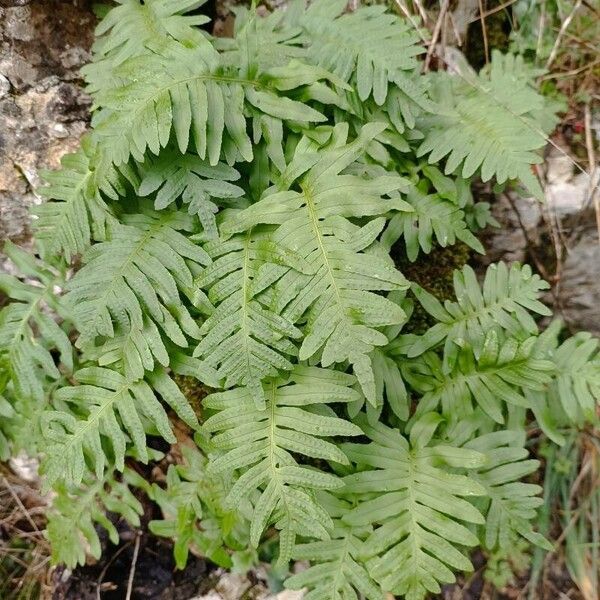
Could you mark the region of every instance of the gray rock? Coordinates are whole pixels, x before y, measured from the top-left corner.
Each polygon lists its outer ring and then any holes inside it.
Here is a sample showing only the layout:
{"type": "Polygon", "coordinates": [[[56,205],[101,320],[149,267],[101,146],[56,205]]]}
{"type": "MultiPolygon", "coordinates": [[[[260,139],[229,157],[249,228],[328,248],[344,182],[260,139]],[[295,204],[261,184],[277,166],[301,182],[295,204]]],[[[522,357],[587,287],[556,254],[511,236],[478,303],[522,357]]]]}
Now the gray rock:
{"type": "Polygon", "coordinates": [[[76,0],[67,3],[57,0],[31,3],[0,0],[0,245],[5,238],[23,243],[30,235],[30,219],[28,211],[31,205],[41,200],[35,190],[42,184],[40,173],[41,169],[58,168],[63,155],[76,149],[80,138],[88,126],[90,99],[83,93],[78,70],[88,59],[95,19],[91,11],[91,3],[86,0],[76,0]]]}
{"type": "Polygon", "coordinates": [[[558,288],[560,302],[562,310],[562,315],[572,331],[587,330],[600,337],[600,252],[599,233],[597,229],[594,211],[590,209],[581,215],[579,221],[584,230],[573,245],[568,249],[558,288]]]}

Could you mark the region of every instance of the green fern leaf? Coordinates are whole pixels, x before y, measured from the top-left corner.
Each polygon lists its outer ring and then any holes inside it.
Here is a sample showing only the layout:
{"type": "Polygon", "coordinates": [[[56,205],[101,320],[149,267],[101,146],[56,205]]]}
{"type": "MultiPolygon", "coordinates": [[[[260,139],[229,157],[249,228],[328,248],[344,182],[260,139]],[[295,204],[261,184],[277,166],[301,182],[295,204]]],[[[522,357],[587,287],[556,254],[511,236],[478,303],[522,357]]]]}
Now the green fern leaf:
{"type": "Polygon", "coordinates": [[[561,344],[553,354],[552,358],[555,362],[558,373],[549,390],[548,401],[550,406],[561,406],[569,421],[581,425],[584,421],[592,422],[596,420],[596,408],[600,400],[600,363],[599,340],[586,332],[579,332],[561,344]]]}
{"type": "Polygon", "coordinates": [[[339,435],[350,436],[360,434],[360,429],[351,423],[319,409],[324,404],[336,402],[350,402],[357,399],[358,393],[350,387],[355,381],[354,377],[330,370],[297,366],[287,380],[270,381],[265,384],[266,408],[259,411],[252,395],[242,388],[210,395],[204,401],[205,408],[219,411],[205,422],[204,429],[208,432],[217,432],[210,443],[223,453],[212,461],[209,469],[215,473],[231,473],[238,470],[243,471],[228,494],[227,505],[235,510],[246,497],[252,499],[256,489],[261,491],[255,502],[251,526],[251,543],[256,547],[265,528],[272,522],[281,532],[279,564],[289,563],[297,535],[328,539],[332,526],[331,518],[315,499],[314,490],[341,487],[341,481],[331,474],[298,464],[293,455],[347,463],[346,457],[336,445],[322,438],[339,435]]]}
{"type": "Polygon", "coordinates": [[[217,376],[224,381],[225,387],[245,386],[259,408],[264,408],[265,402],[262,380],[268,377],[276,377],[280,371],[291,370],[293,366],[289,359],[297,353],[297,347],[290,341],[300,337],[301,333],[290,321],[256,299],[256,292],[260,290],[261,275],[267,277],[277,262],[281,265],[291,265],[304,271],[311,269],[303,258],[290,251],[283,251],[268,239],[250,232],[244,235],[234,237],[225,242],[212,242],[203,246],[213,261],[196,280],[197,285],[208,290],[208,297],[217,308],[203,324],[199,332],[202,338],[193,355],[201,357],[206,364],[217,369],[217,376]]]}
{"type": "Polygon", "coordinates": [[[136,175],[126,164],[116,169],[102,153],[94,149],[91,140],[83,139],[82,148],[75,153],[65,155],[61,160],[62,170],[43,173],[44,179],[48,185],[40,189],[40,194],[51,200],[33,209],[38,218],[34,222],[36,237],[42,244],[42,249],[49,257],[62,252],[69,263],[75,255],[81,254],[90,246],[92,239],[104,240],[106,236],[106,226],[115,221],[103,197],[114,199],[125,195],[127,182],[135,188],[138,184],[136,175]]]}
{"type": "Polygon", "coordinates": [[[216,564],[226,568],[232,568],[232,560],[225,548],[229,546],[238,547],[249,544],[249,524],[252,508],[249,502],[243,504],[238,513],[224,509],[224,502],[230,483],[227,478],[208,473],[208,459],[195,447],[182,446],[184,464],[169,466],[166,479],[166,489],[153,485],[152,497],[160,505],[164,519],[151,521],[148,526],[154,534],[175,539],[174,554],[177,567],[182,570],[187,563],[190,547],[194,547],[216,564]]]}
{"type": "Polygon", "coordinates": [[[540,292],[549,288],[548,284],[532,273],[531,268],[514,263],[510,268],[501,262],[489,266],[481,289],[473,270],[468,266],[454,273],[454,288],[457,301],[446,301],[443,305],[433,296],[414,283],[411,288],[424,309],[439,322],[432,327],[409,348],[408,355],[414,357],[444,341],[444,372],[450,372],[457,360],[460,347],[468,343],[473,349],[477,358],[481,353],[487,332],[491,330],[504,330],[510,336],[520,341],[538,332],[537,325],[528,311],[545,316],[551,315],[551,311],[538,300],[540,292]]]}
{"type": "Polygon", "coordinates": [[[343,519],[353,526],[372,525],[378,526],[365,542],[363,552],[369,573],[384,589],[412,600],[422,600],[429,593],[441,593],[440,583],[452,583],[455,579],[452,570],[472,571],[471,563],[459,548],[477,545],[477,537],[461,522],[481,524],[485,520],[478,510],[463,498],[484,495],[486,490],[482,486],[464,475],[453,473],[454,468],[474,468],[482,465],[485,459],[482,454],[473,450],[453,447],[439,443],[431,444],[430,439],[439,420],[429,414],[413,425],[409,442],[397,431],[380,424],[371,427],[364,420],[361,424],[363,430],[373,441],[369,444],[344,444],[343,450],[361,470],[344,478],[344,493],[362,494],[363,501],[343,519]]]}
{"type": "Polygon", "coordinates": [[[100,90],[119,86],[123,81],[116,73],[116,67],[129,59],[142,56],[151,56],[154,51],[161,50],[163,54],[170,48],[181,46],[190,47],[209,46],[209,42],[196,26],[208,23],[210,19],[204,15],[185,15],[203,5],[206,0],[149,0],[142,2],[138,0],[118,0],[118,6],[112,8],[102,20],[96,30],[97,38],[92,48],[94,61],[81,70],[86,80],[88,92],[93,94],[100,90]]]}
{"type": "Polygon", "coordinates": [[[222,163],[211,166],[197,156],[191,155],[181,155],[175,152],[166,152],[156,159],[147,159],[142,166],[141,182],[138,190],[139,196],[147,196],[152,193],[156,192],[154,204],[156,210],[160,210],[172,204],[179,198],[185,203],[189,214],[197,214],[208,238],[213,239],[218,236],[215,217],[219,207],[211,198],[226,199],[242,197],[245,190],[229,182],[239,179],[240,175],[236,170],[222,163]]]}
{"type": "Polygon", "coordinates": [[[467,227],[465,213],[453,202],[442,198],[436,194],[425,195],[413,187],[407,195],[406,200],[413,208],[413,212],[398,212],[391,219],[382,237],[382,243],[389,250],[399,239],[403,238],[409,260],[414,261],[418,256],[420,250],[428,255],[433,248],[434,238],[438,245],[442,247],[450,246],[460,240],[478,252],[484,254],[484,249],[480,242],[467,227]]]}
{"type": "Polygon", "coordinates": [[[544,105],[544,99],[516,73],[510,60],[502,60],[502,54],[494,52],[491,69],[482,71],[478,77],[463,76],[459,77],[440,72],[433,76],[432,98],[438,105],[434,114],[424,116],[417,125],[426,135],[417,152],[418,156],[429,155],[429,162],[434,164],[446,157],[445,174],[461,171],[462,177],[471,178],[475,172],[479,172],[483,181],[487,181],[493,177],[500,183],[517,178],[537,197],[543,201],[543,192],[530,167],[543,161],[538,152],[547,142],[539,121],[539,113],[544,105]]]}
{"type": "Polygon", "coordinates": [[[131,469],[126,468],[123,474],[123,481],[116,480],[114,472],[109,470],[104,477],[95,480],[91,477],[87,477],[83,486],[71,487],[61,484],[55,490],[55,495],[48,513],[47,535],[52,547],[52,563],[63,564],[70,569],[86,564],[86,551],[96,559],[100,558],[102,551],[100,538],[97,527],[103,527],[113,545],[119,543],[119,535],[115,526],[105,513],[108,511],[120,515],[133,527],[139,527],[143,508],[141,504],[131,491],[129,485],[149,488],[144,480],[131,469]]]}
{"type": "Polygon", "coordinates": [[[364,101],[372,96],[377,104],[382,105],[388,97],[388,90],[395,89],[402,93],[402,100],[411,102],[418,106],[428,107],[428,102],[424,87],[414,75],[418,72],[419,62],[414,58],[425,51],[419,44],[419,36],[409,24],[387,11],[384,5],[362,6],[351,12],[346,11],[347,5],[341,0],[318,0],[305,8],[305,3],[300,0],[292,4],[283,22],[302,29],[301,41],[308,48],[307,59],[355,85],[360,100],[364,101]]]}
{"type": "Polygon", "coordinates": [[[539,357],[536,351],[537,337],[531,337],[520,343],[511,337],[501,342],[493,329],[486,336],[481,353],[477,358],[469,346],[460,350],[455,367],[450,373],[445,373],[442,367],[442,360],[432,353],[428,353],[415,363],[403,365],[405,374],[412,387],[423,394],[416,411],[417,415],[438,410],[452,422],[467,418],[478,405],[484,413],[497,423],[504,423],[504,403],[530,408],[529,390],[544,391],[550,382],[555,371],[554,363],[539,357]]]}
{"type": "Polygon", "coordinates": [[[484,453],[488,459],[483,467],[472,472],[471,477],[485,488],[489,500],[487,504],[484,542],[487,549],[492,550],[500,548],[508,550],[514,542],[516,534],[545,549],[550,551],[554,548],[543,536],[533,530],[532,522],[537,516],[537,509],[544,501],[538,496],[543,489],[538,485],[519,481],[536,471],[540,461],[527,459],[529,452],[522,446],[525,440],[522,432],[506,430],[491,433],[481,436],[467,443],[464,447],[484,453]]]}
{"type": "Polygon", "coordinates": [[[407,206],[401,199],[381,197],[404,186],[404,180],[396,177],[383,177],[370,181],[354,175],[339,175],[340,171],[354,162],[369,141],[384,128],[378,124],[365,126],[359,138],[347,145],[342,145],[344,140],[324,154],[298,152],[281,177],[289,185],[304,173],[297,183],[301,191],[272,189],[259,201],[223,224],[224,231],[242,231],[261,223],[279,225],[272,238],[274,243],[286,246],[303,257],[312,268],[313,276],[290,270],[280,278],[275,302],[283,316],[295,322],[306,315],[307,323],[299,355],[300,361],[319,354],[323,367],[349,360],[369,402],[375,403],[375,382],[369,354],[375,346],[387,345],[387,337],[375,328],[404,322],[406,316],[399,306],[373,291],[407,289],[407,282],[388,260],[362,252],[374,242],[384,224],[384,219],[373,219],[362,227],[351,224],[349,217],[375,216],[394,209],[403,210],[407,206]],[[349,188],[361,194],[349,198],[346,192],[349,188]]]}
{"type": "Polygon", "coordinates": [[[4,379],[3,372],[11,379],[17,396],[27,401],[39,404],[43,401],[45,392],[44,386],[46,379],[58,380],[61,376],[58,366],[50,352],[56,349],[59,353],[60,361],[66,370],[71,371],[73,367],[73,353],[71,343],[64,330],[45,309],[49,307],[58,313],[67,322],[71,321],[69,311],[59,304],[56,294],[56,288],[64,283],[64,274],[38,261],[28,253],[8,241],[3,247],[3,251],[24,276],[31,278],[34,282],[26,282],[12,275],[0,272],[0,290],[13,300],[0,310],[0,382],[4,379]]]}
{"type": "Polygon", "coordinates": [[[144,381],[131,381],[115,371],[98,367],[87,367],[75,372],[75,379],[81,384],[61,388],[54,393],[55,402],[63,403],[65,410],[48,411],[43,415],[42,428],[47,441],[46,456],[43,466],[48,486],[57,481],[63,481],[68,485],[80,485],[87,470],[86,460],[90,461],[97,479],[103,477],[107,459],[102,446],[102,438],[107,437],[111,444],[116,468],[122,472],[127,447],[130,439],[140,462],[148,462],[148,454],[145,433],[145,422],[151,423],[158,433],[169,442],[173,443],[177,440],[172,432],[167,414],[157,397],[156,393],[192,428],[198,427],[197,417],[178,387],[163,370],[158,369],[147,376],[152,387],[144,381]],[[73,414],[66,408],[76,406],[78,411],[73,414]],[[84,418],[79,415],[82,409],[88,413],[84,418]]]}
{"type": "Polygon", "coordinates": [[[181,301],[180,293],[187,294],[190,299],[194,298],[193,277],[186,260],[194,264],[206,264],[211,261],[205,252],[178,231],[193,231],[193,218],[177,211],[163,211],[159,213],[141,207],[140,214],[123,216],[124,223],[111,228],[109,241],[94,245],[83,257],[84,266],[69,283],[66,301],[71,308],[80,334],[77,345],[83,348],[99,336],[113,337],[115,333],[114,320],[124,326],[126,331],[133,329],[144,330],[146,314],[162,329],[173,343],[184,347],[188,344],[184,333],[197,339],[200,330],[181,301]]]}
{"type": "Polygon", "coordinates": [[[304,588],[308,590],[302,597],[306,600],[358,600],[363,597],[369,600],[383,600],[384,596],[380,587],[369,575],[361,563],[362,539],[370,528],[352,528],[341,519],[352,509],[352,504],[321,491],[319,496],[334,521],[334,526],[330,540],[313,542],[297,545],[292,556],[296,560],[310,561],[311,567],[288,578],[284,583],[285,588],[299,590],[304,588]]]}
{"type": "Polygon", "coordinates": [[[218,164],[222,149],[229,164],[239,161],[251,161],[253,157],[252,143],[246,131],[245,103],[258,111],[276,118],[304,122],[321,122],[328,118],[307,105],[282,95],[267,81],[256,77],[249,79],[236,69],[222,67],[212,48],[208,49],[171,49],[167,54],[128,60],[117,69],[126,82],[121,88],[98,91],[97,102],[103,108],[96,114],[94,134],[102,146],[110,148],[112,160],[118,165],[128,161],[130,155],[141,162],[147,149],[155,155],[168,144],[173,130],[180,152],[185,153],[192,143],[196,152],[201,158],[207,158],[212,166],[218,164]]]}

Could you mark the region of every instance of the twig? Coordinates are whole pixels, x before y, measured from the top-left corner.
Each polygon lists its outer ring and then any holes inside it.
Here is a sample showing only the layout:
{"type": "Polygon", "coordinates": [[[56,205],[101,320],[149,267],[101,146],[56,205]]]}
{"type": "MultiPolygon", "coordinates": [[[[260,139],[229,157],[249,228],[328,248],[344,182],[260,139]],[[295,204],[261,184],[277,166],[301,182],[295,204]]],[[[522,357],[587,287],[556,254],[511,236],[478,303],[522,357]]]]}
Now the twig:
{"type": "Polygon", "coordinates": [[[430,62],[440,33],[445,16],[447,10],[449,5],[449,0],[442,0],[440,11],[438,18],[436,22],[430,43],[425,60],[424,67],[424,72],[428,71],[430,62]]]}
{"type": "Polygon", "coordinates": [[[476,22],[482,18],[484,19],[504,9],[509,7],[513,4],[519,0],[508,0],[508,1],[494,8],[473,17],[469,22],[470,23],[476,22]]]}
{"type": "Polygon", "coordinates": [[[138,531],[135,542],[134,550],[131,567],[129,575],[126,595],[125,600],[130,600],[133,587],[133,582],[135,574],[136,565],[138,557],[140,542],[141,535],[138,531]]]}
{"type": "Polygon", "coordinates": [[[424,44],[427,44],[428,42],[412,15],[402,0],[394,0],[397,7],[412,25],[424,44]]]}
{"type": "Polygon", "coordinates": [[[96,582],[96,594],[97,600],[101,600],[100,588],[101,588],[104,577],[109,568],[122,552],[128,548],[131,544],[131,541],[129,541],[122,546],[122,547],[118,549],[104,567],[99,576],[96,582]]]}
{"type": "Polygon", "coordinates": [[[9,491],[15,502],[23,513],[28,521],[36,532],[40,535],[40,531],[31,516],[29,512],[20,499],[9,482],[6,477],[2,476],[2,480],[4,485],[9,491]]]}
{"type": "Polygon", "coordinates": [[[592,137],[591,112],[589,102],[585,104],[584,111],[585,137],[586,146],[588,157],[589,173],[588,198],[593,201],[596,218],[596,224],[599,238],[597,239],[600,245],[600,198],[598,194],[598,189],[599,179],[596,175],[597,166],[596,163],[596,157],[592,137]]]}
{"type": "Polygon", "coordinates": [[[412,0],[412,4],[416,6],[419,13],[424,24],[426,25],[428,21],[428,15],[421,3],[420,0],[412,0]]]}
{"type": "Polygon", "coordinates": [[[538,33],[536,45],[536,55],[535,53],[536,63],[537,63],[541,50],[544,32],[545,31],[546,13],[546,4],[547,3],[543,2],[541,7],[540,16],[538,27],[538,33]]]}
{"type": "Polygon", "coordinates": [[[546,75],[541,76],[540,80],[543,81],[555,79],[565,78],[575,76],[590,69],[594,67],[600,63],[600,58],[595,60],[578,68],[568,71],[564,72],[550,73],[546,75]]]}
{"type": "Polygon", "coordinates": [[[485,62],[487,66],[489,62],[489,54],[487,34],[485,19],[485,14],[483,8],[483,0],[478,0],[479,4],[479,9],[481,22],[481,26],[484,45],[484,52],[485,62]]]}
{"type": "Polygon", "coordinates": [[[557,55],[561,40],[563,36],[570,24],[576,12],[580,7],[582,3],[582,0],[577,0],[573,8],[569,14],[565,19],[562,24],[548,59],[546,64],[546,68],[548,71],[550,67],[557,55]]]}

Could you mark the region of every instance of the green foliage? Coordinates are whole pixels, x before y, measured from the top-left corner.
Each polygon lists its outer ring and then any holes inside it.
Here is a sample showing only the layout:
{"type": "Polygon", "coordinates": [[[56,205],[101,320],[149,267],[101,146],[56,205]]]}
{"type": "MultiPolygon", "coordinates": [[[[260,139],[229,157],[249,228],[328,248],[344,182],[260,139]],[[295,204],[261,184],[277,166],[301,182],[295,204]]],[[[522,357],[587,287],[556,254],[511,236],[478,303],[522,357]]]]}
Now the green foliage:
{"type": "Polygon", "coordinates": [[[118,513],[136,526],[141,507],[128,486],[138,488],[159,504],[164,517],[151,522],[152,532],[175,539],[176,564],[182,568],[192,550],[223,566],[244,569],[259,556],[278,554],[278,572],[285,572],[291,560],[308,560],[310,568],[287,579],[287,588],[308,588],[307,598],[330,600],[385,597],[386,592],[420,600],[471,567],[468,550],[479,544],[498,557],[512,543],[546,544],[533,527],[540,489],[526,480],[538,468],[524,447],[526,423],[534,421],[559,444],[563,424],[591,421],[600,393],[598,342],[584,333],[558,343],[558,325],[540,334],[535,318],[550,314],[539,298],[547,286],[527,265],[490,265],[481,286],[470,266],[457,271],[443,303],[402,274],[399,265],[415,269],[438,245],[464,265],[468,248],[484,251],[474,232],[492,222],[487,204],[473,202],[471,179],[519,180],[536,192],[532,168],[551,117],[517,60],[495,54],[490,67],[471,80],[440,73],[422,76],[417,36],[407,23],[376,5],[347,13],[345,0],[320,0],[266,16],[239,8],[234,38],[218,40],[197,28],[207,18],[188,13],[202,4],[198,0],[122,0],[104,16],[85,77],[94,102],[92,129],[77,153],[64,158],[61,172],[46,174],[48,202],[37,209],[35,258],[7,243],[5,251],[20,274],[0,276],[0,288],[9,298],[0,315],[0,457],[24,447],[41,454],[45,484],[57,493],[48,528],[55,560],[71,567],[85,561],[84,542],[98,556],[97,522],[115,542],[115,528],[104,512],[118,513]],[[152,486],[136,475],[131,465],[156,459],[148,435],[179,445],[164,484],[152,486]],[[181,393],[178,375],[194,379],[202,393],[181,393]],[[430,327],[416,336],[424,310],[430,327]]]}
{"type": "Polygon", "coordinates": [[[147,488],[145,481],[134,471],[127,467],[123,472],[121,480],[117,479],[113,470],[109,468],[101,478],[86,477],[83,486],[68,486],[61,482],[55,489],[56,494],[48,514],[47,535],[52,547],[52,559],[57,563],[63,563],[69,568],[73,568],[79,564],[84,564],[86,559],[86,545],[90,554],[97,559],[101,557],[102,547],[97,527],[104,529],[112,543],[117,544],[119,540],[118,532],[113,522],[106,513],[110,512],[123,518],[133,527],[140,527],[140,517],[143,513],[142,505],[130,489],[130,485],[138,487],[147,488]]]}
{"type": "MultiPolygon", "coordinates": [[[[493,176],[500,185],[510,179],[519,179],[538,199],[543,199],[543,192],[539,183],[529,167],[543,160],[536,151],[545,146],[546,138],[543,128],[544,99],[521,75],[512,55],[504,56],[495,50],[489,69],[484,70],[472,81],[463,77],[433,77],[431,92],[433,100],[437,103],[436,115],[425,115],[421,125],[426,131],[425,137],[417,152],[418,156],[428,155],[429,162],[436,163],[446,156],[445,174],[460,172],[463,178],[470,178],[475,172],[479,172],[483,181],[489,181],[493,176]]],[[[551,121],[550,130],[555,124],[551,121]]]]}
{"type": "Polygon", "coordinates": [[[436,443],[430,444],[431,438],[441,419],[433,413],[429,413],[411,427],[410,442],[397,431],[380,424],[373,426],[363,425],[363,430],[373,442],[369,444],[348,444],[343,447],[351,461],[363,469],[345,478],[345,491],[358,494],[361,499],[357,508],[347,514],[345,518],[354,525],[376,525],[375,529],[365,543],[362,553],[371,576],[379,582],[385,590],[411,598],[422,598],[426,592],[440,593],[440,583],[454,582],[454,576],[450,568],[466,571],[472,570],[470,562],[456,546],[475,546],[478,538],[462,523],[484,523],[484,516],[464,498],[485,495],[483,486],[463,475],[451,472],[446,468],[473,469],[485,463],[485,455],[475,451],[436,443]],[[406,568],[398,569],[397,564],[403,564],[406,568]]]}
{"type": "Polygon", "coordinates": [[[150,522],[150,530],[157,535],[175,539],[174,554],[177,568],[184,568],[187,562],[190,547],[195,547],[212,561],[221,566],[230,568],[235,564],[236,556],[231,557],[225,548],[233,548],[239,556],[243,553],[249,545],[248,532],[248,523],[252,513],[252,506],[247,502],[238,507],[238,512],[224,508],[229,482],[227,478],[209,473],[207,458],[194,446],[184,446],[182,450],[185,463],[181,465],[170,465],[166,479],[166,489],[154,484],[150,495],[161,508],[164,518],[150,522]]]}
{"type": "Polygon", "coordinates": [[[219,411],[207,420],[203,427],[208,433],[216,433],[211,440],[212,446],[223,453],[212,460],[208,471],[230,473],[246,468],[243,475],[234,483],[225,501],[226,505],[239,511],[241,502],[253,495],[257,489],[262,490],[255,500],[249,540],[256,547],[265,528],[272,523],[281,531],[279,564],[285,565],[289,562],[297,536],[311,530],[314,537],[327,540],[333,524],[327,512],[315,501],[314,490],[341,488],[342,482],[333,475],[309,466],[300,466],[294,455],[345,463],[349,460],[338,447],[322,437],[359,435],[362,431],[355,425],[321,409],[323,405],[335,402],[352,402],[359,394],[349,386],[355,381],[353,377],[340,372],[312,367],[296,367],[287,380],[275,380],[265,385],[266,406],[258,408],[252,395],[242,388],[210,395],[204,400],[204,407],[219,411]]]}

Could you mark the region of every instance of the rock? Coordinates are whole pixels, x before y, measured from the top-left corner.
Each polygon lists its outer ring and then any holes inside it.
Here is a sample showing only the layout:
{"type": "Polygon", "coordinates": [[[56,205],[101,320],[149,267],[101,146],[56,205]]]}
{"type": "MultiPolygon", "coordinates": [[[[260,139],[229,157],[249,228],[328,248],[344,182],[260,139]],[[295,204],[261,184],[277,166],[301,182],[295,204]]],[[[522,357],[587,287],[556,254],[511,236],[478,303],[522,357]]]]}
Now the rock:
{"type": "Polygon", "coordinates": [[[508,262],[525,262],[529,241],[535,240],[537,243],[539,236],[539,226],[542,215],[540,202],[533,198],[524,198],[509,190],[507,193],[499,196],[492,201],[492,214],[500,224],[500,228],[490,227],[483,232],[482,236],[486,250],[486,256],[478,257],[478,261],[485,266],[501,260],[508,262]]]}
{"type": "Polygon", "coordinates": [[[576,331],[584,330],[589,331],[595,335],[600,336],[600,252],[599,233],[596,227],[595,211],[591,208],[581,214],[578,220],[581,224],[582,232],[573,245],[568,248],[562,271],[558,288],[562,316],[571,330],[576,331]]]}
{"type": "Polygon", "coordinates": [[[42,2],[20,2],[0,0],[0,243],[7,238],[23,243],[30,235],[29,206],[41,201],[35,190],[42,184],[40,170],[50,168],[57,168],[63,155],[76,149],[80,138],[88,126],[90,100],[83,91],[78,69],[89,59],[95,19],[91,10],[91,2],[76,0],[66,3],[59,0],[46,0],[42,2]]]}
{"type": "Polygon", "coordinates": [[[10,89],[10,83],[9,81],[4,75],[0,74],[0,99],[2,99],[5,95],[9,93],[10,89]]]}
{"type": "Polygon", "coordinates": [[[31,457],[21,451],[17,456],[9,458],[9,465],[13,472],[21,479],[27,482],[32,483],[39,484],[40,479],[39,474],[39,460],[35,457],[31,457]]]}

